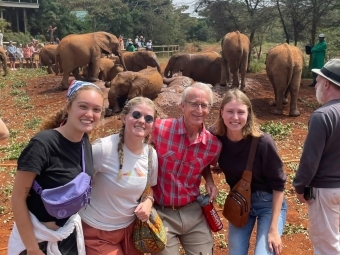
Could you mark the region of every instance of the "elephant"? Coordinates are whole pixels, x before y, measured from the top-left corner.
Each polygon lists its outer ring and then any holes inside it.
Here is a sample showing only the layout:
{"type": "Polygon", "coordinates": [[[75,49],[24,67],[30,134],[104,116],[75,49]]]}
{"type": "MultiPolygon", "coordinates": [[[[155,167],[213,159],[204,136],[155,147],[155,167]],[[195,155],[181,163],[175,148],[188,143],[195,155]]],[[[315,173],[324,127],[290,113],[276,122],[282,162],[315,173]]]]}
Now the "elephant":
{"type": "Polygon", "coordinates": [[[143,96],[152,99],[156,98],[161,91],[163,84],[162,76],[158,71],[156,67],[148,67],[138,72],[128,71],[118,73],[116,77],[108,84],[106,84],[110,89],[108,95],[109,109],[115,113],[120,112],[126,101],[138,96],[143,96]]]}
{"type": "Polygon", "coordinates": [[[241,72],[241,86],[240,88],[243,92],[245,89],[245,75],[247,70],[248,64],[248,57],[250,50],[250,42],[248,37],[238,31],[234,31],[226,34],[222,40],[221,44],[222,50],[221,78],[220,83],[221,86],[227,86],[229,82],[231,72],[233,76],[233,80],[232,87],[239,88],[239,80],[238,73],[241,72]]]}
{"type": "Polygon", "coordinates": [[[0,61],[2,64],[2,68],[4,71],[4,75],[2,76],[6,76],[8,73],[7,60],[7,56],[5,51],[4,48],[0,46],[0,61]]]}
{"type": "MultiPolygon", "coordinates": [[[[123,72],[124,70],[121,64],[117,64],[116,61],[116,59],[110,59],[105,57],[100,59],[100,69],[98,77],[101,80],[105,82],[110,82],[119,72],[123,72]]],[[[83,67],[83,76],[85,76],[86,78],[88,71],[88,66],[84,66],[86,67],[83,67]]]]}
{"type": "Polygon", "coordinates": [[[221,76],[221,56],[217,52],[211,51],[212,52],[197,53],[193,54],[183,53],[178,53],[171,56],[165,69],[164,74],[165,78],[171,78],[174,73],[181,72],[183,76],[191,77],[194,81],[198,81],[211,84],[213,86],[218,83],[221,76]]]}
{"type": "Polygon", "coordinates": [[[55,58],[57,50],[58,45],[56,45],[48,44],[42,48],[39,54],[41,66],[48,66],[47,70],[49,74],[52,74],[54,72],[53,69],[53,64],[55,64],[55,58]]]}
{"type": "Polygon", "coordinates": [[[113,53],[119,57],[120,61],[124,68],[124,70],[127,70],[119,46],[119,41],[115,35],[105,32],[98,32],[83,34],[73,34],[63,38],[57,48],[56,61],[57,70],[55,74],[58,74],[59,66],[61,66],[63,70],[62,89],[68,89],[68,78],[71,71],[74,75],[76,79],[81,79],[78,68],[89,64],[89,68],[87,80],[91,82],[97,81],[99,72],[101,55],[103,53],[109,54],[113,53]]]}
{"type": "MultiPolygon", "coordinates": [[[[129,71],[132,71],[137,72],[143,69],[147,68],[147,66],[156,67],[159,73],[161,73],[161,69],[157,59],[157,55],[154,52],[150,51],[137,51],[135,52],[124,52],[123,55],[122,55],[126,66],[129,71]]],[[[118,58],[117,59],[116,63],[120,65],[120,62],[118,58]]]]}
{"type": "Polygon", "coordinates": [[[167,88],[162,89],[162,91],[166,91],[166,90],[170,89],[171,92],[181,93],[184,89],[186,87],[191,86],[194,82],[194,80],[189,77],[183,76],[182,77],[181,73],[176,74],[178,73],[174,74],[172,78],[167,78],[163,77],[163,84],[167,84],[167,88]]]}
{"type": "Polygon", "coordinates": [[[276,114],[283,114],[283,104],[286,104],[288,102],[287,98],[289,92],[290,94],[290,107],[289,116],[295,117],[301,115],[297,107],[297,100],[300,86],[302,71],[304,64],[304,59],[302,51],[298,48],[294,46],[285,43],[274,47],[268,52],[266,60],[266,71],[269,79],[273,87],[275,96],[275,100],[274,104],[276,107],[273,113],[276,114]]]}

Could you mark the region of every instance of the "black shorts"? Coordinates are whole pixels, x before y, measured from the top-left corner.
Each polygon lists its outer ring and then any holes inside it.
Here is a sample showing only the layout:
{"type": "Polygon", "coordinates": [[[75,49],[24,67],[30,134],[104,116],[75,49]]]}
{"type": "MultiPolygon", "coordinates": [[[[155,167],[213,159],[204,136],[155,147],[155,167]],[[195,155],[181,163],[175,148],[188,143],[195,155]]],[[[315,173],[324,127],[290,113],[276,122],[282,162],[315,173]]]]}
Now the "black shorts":
{"type": "MultiPolygon", "coordinates": [[[[76,236],[76,230],[74,230],[74,231],[70,236],[63,240],[58,242],[58,247],[62,255],[78,255],[77,243],[76,236]]],[[[47,241],[46,241],[39,243],[39,247],[41,251],[42,250],[44,254],[47,254],[47,241]]],[[[18,255],[27,255],[27,251],[25,250],[18,255]]]]}
{"type": "Polygon", "coordinates": [[[8,57],[11,62],[15,62],[15,55],[14,55],[10,53],[9,52],[8,57]]]}

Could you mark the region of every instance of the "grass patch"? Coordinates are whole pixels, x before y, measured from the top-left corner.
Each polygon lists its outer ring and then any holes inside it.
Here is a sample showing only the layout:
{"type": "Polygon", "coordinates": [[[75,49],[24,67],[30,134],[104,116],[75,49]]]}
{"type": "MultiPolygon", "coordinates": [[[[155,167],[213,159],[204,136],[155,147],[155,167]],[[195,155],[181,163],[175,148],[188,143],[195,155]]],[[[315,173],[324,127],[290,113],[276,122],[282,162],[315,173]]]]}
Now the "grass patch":
{"type": "Polygon", "coordinates": [[[11,87],[15,89],[16,88],[21,88],[27,86],[27,83],[25,81],[21,80],[16,80],[18,81],[14,81],[11,85],[11,87]]]}
{"type": "Polygon", "coordinates": [[[2,185],[0,189],[2,193],[5,197],[10,197],[12,193],[13,188],[13,184],[8,184],[6,185],[2,185]]]}
{"type": "Polygon", "coordinates": [[[308,231],[307,228],[300,224],[300,225],[293,224],[287,223],[285,224],[285,228],[283,234],[284,235],[289,235],[302,233],[306,235],[308,235],[308,231]]]}
{"type": "Polygon", "coordinates": [[[18,143],[13,143],[9,146],[0,149],[6,153],[4,159],[9,160],[13,160],[18,159],[22,151],[26,146],[29,143],[27,142],[22,142],[18,143]]]}
{"type": "Polygon", "coordinates": [[[274,122],[272,121],[268,122],[266,121],[265,123],[260,125],[260,127],[261,131],[262,131],[269,134],[275,139],[282,139],[288,135],[290,132],[291,134],[291,124],[284,124],[280,122],[274,122]]]}
{"type": "Polygon", "coordinates": [[[287,164],[287,167],[293,171],[296,172],[299,166],[299,164],[295,162],[291,162],[287,164]]]}
{"type": "Polygon", "coordinates": [[[264,62],[261,58],[259,59],[253,59],[251,60],[249,65],[249,69],[251,73],[257,73],[262,71],[265,70],[265,66],[264,62]]]}
{"type": "Polygon", "coordinates": [[[24,126],[25,128],[30,129],[31,129],[35,130],[40,124],[42,120],[40,117],[33,117],[33,119],[31,120],[26,120],[24,126]]]}
{"type": "Polygon", "coordinates": [[[9,131],[10,135],[8,136],[12,139],[15,139],[16,138],[18,133],[20,133],[20,131],[18,130],[10,129],[9,131]]]}

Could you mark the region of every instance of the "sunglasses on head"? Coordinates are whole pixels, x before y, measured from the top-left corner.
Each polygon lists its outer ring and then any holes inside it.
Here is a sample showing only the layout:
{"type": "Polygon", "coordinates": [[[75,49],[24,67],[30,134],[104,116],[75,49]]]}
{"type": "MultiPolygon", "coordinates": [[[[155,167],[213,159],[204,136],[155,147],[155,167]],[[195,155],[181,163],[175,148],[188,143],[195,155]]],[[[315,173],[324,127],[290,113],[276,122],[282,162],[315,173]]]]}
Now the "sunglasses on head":
{"type": "MultiPolygon", "coordinates": [[[[137,111],[133,111],[132,113],[132,117],[135,119],[140,119],[143,115],[142,116],[141,112],[137,111]]],[[[152,123],[154,121],[154,117],[150,115],[145,115],[144,118],[145,122],[148,123],[152,123]]]]}

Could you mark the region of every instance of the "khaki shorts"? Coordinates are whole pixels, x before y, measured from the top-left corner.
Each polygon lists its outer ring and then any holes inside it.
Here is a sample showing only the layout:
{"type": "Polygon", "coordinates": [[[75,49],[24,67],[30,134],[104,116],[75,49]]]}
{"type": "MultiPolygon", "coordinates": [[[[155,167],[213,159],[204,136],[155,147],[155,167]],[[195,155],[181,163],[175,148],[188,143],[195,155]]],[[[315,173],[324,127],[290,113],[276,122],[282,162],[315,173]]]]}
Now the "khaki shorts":
{"type": "Polygon", "coordinates": [[[39,54],[34,54],[33,59],[33,61],[39,61],[39,54]]]}

